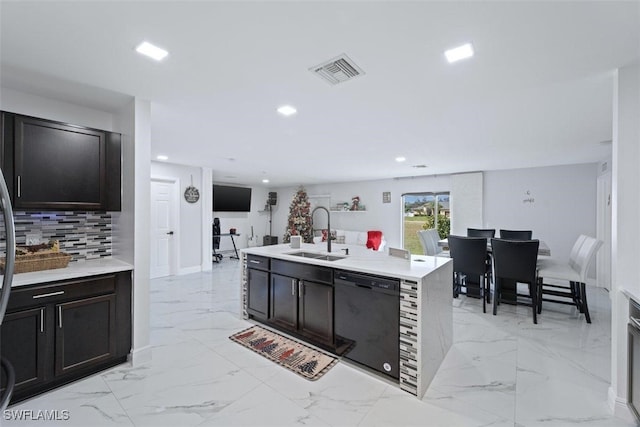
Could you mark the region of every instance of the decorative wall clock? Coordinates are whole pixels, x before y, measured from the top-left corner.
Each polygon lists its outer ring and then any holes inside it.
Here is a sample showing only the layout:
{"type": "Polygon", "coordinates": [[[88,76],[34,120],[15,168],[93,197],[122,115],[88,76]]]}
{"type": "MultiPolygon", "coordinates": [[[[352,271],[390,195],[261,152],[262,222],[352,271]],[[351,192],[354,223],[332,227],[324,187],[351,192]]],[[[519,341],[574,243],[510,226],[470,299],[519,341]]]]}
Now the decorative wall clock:
{"type": "Polygon", "coordinates": [[[200,196],[199,191],[194,185],[193,187],[193,176],[191,176],[191,185],[186,188],[184,195],[185,200],[189,203],[195,203],[199,200],[200,196]]]}

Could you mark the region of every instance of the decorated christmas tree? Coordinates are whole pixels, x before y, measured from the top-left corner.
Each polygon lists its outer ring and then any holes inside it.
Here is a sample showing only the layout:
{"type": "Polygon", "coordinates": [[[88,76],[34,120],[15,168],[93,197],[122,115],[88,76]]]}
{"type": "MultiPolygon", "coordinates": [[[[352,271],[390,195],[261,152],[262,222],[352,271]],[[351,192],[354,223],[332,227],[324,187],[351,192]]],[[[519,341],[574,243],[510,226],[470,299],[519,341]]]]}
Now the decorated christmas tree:
{"type": "Polygon", "coordinates": [[[287,227],[283,240],[284,243],[289,243],[291,235],[300,235],[304,243],[313,243],[313,238],[312,221],[311,217],[310,204],[307,194],[304,187],[300,186],[294,196],[290,205],[290,210],[287,227]]]}

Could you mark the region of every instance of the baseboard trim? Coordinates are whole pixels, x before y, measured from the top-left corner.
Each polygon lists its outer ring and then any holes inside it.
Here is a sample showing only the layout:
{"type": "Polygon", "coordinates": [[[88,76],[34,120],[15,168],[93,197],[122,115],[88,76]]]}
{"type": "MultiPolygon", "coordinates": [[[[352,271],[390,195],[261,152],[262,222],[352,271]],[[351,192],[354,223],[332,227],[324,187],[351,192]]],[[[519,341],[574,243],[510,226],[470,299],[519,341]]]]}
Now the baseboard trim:
{"type": "Polygon", "coordinates": [[[202,271],[202,267],[198,265],[199,266],[194,266],[190,267],[182,268],[179,270],[178,275],[185,275],[187,274],[198,273],[202,271]]]}
{"type": "Polygon", "coordinates": [[[129,360],[134,367],[150,362],[152,359],[152,346],[146,346],[139,349],[133,350],[130,354],[129,360]]]}
{"type": "Polygon", "coordinates": [[[623,420],[631,422],[637,422],[633,414],[629,408],[626,399],[621,398],[616,395],[612,387],[609,387],[608,392],[607,398],[609,407],[611,408],[614,416],[623,420]]]}

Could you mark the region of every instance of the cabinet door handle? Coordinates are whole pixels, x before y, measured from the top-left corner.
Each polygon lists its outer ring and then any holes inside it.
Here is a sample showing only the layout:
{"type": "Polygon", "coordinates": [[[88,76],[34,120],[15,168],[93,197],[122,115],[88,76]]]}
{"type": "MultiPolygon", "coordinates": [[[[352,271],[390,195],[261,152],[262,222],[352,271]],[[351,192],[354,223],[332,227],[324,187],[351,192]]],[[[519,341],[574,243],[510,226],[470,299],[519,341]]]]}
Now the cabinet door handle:
{"type": "Polygon", "coordinates": [[[21,197],[21,177],[19,174],[17,177],[17,197],[21,197]]]}
{"type": "Polygon", "coordinates": [[[62,307],[60,304],[58,307],[59,326],[59,327],[61,330],[63,326],[62,319],[62,307]]]}
{"type": "Polygon", "coordinates": [[[58,292],[53,292],[49,293],[36,295],[32,296],[32,299],[36,299],[43,298],[51,296],[60,295],[64,294],[64,291],[56,291],[58,292]]]}
{"type": "Polygon", "coordinates": [[[43,333],[44,331],[44,308],[41,308],[40,311],[40,332],[43,333]]]}
{"type": "Polygon", "coordinates": [[[292,296],[295,296],[295,291],[296,279],[291,279],[291,288],[292,296]]]}
{"type": "Polygon", "coordinates": [[[304,294],[304,282],[301,280],[298,284],[298,296],[301,298],[304,294]]]}
{"type": "Polygon", "coordinates": [[[250,260],[249,262],[253,264],[259,264],[262,262],[254,260],[250,260]]]}

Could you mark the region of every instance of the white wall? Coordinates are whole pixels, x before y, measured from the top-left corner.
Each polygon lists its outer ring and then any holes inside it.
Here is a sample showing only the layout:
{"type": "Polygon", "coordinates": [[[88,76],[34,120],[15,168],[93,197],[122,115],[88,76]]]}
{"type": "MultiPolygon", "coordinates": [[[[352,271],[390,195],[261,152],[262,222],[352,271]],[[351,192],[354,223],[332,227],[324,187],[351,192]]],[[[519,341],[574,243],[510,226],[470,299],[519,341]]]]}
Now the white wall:
{"type": "Polygon", "coordinates": [[[609,390],[609,403],[616,415],[631,420],[631,414],[626,405],[627,395],[627,343],[628,299],[622,290],[627,290],[640,298],[640,271],[637,264],[640,259],[640,190],[640,125],[638,121],[640,114],[640,65],[636,64],[618,70],[614,78],[612,181],[612,280],[611,297],[612,301],[611,360],[611,386],[609,390]]]}
{"type": "Polygon", "coordinates": [[[452,176],[452,185],[450,201],[451,223],[450,230],[451,234],[465,236],[467,232],[467,228],[482,228],[484,223],[483,216],[483,204],[484,198],[483,175],[482,171],[473,173],[457,174],[452,176]]]}
{"type": "Polygon", "coordinates": [[[533,237],[545,241],[550,248],[553,256],[567,261],[571,249],[579,234],[596,235],[596,196],[598,163],[496,171],[484,172],[484,228],[495,228],[497,236],[499,228],[510,229],[533,229],[533,237]]]}
{"type": "MultiPolygon", "coordinates": [[[[535,237],[544,240],[550,247],[554,255],[567,260],[571,247],[580,233],[595,236],[596,218],[596,192],[597,164],[589,164],[484,172],[483,207],[484,224],[476,224],[489,228],[521,228],[532,229],[535,237]],[[533,198],[533,203],[522,201],[533,198]]],[[[451,176],[428,177],[304,186],[308,195],[331,195],[331,203],[350,201],[352,196],[358,196],[368,211],[361,213],[331,213],[331,228],[359,230],[363,231],[375,229],[382,230],[389,245],[397,247],[401,245],[402,215],[401,194],[413,192],[452,191],[451,176]],[[391,203],[382,203],[383,191],[391,191],[391,203]]],[[[277,208],[274,212],[274,233],[281,239],[285,231],[290,203],[298,186],[275,189],[279,197],[277,208]]],[[[317,212],[314,218],[317,224],[326,225],[325,214],[317,212]]],[[[452,192],[452,200],[457,196],[452,192]]],[[[452,209],[452,216],[457,215],[452,209]]]]}
{"type": "MultiPolygon", "coordinates": [[[[203,193],[212,192],[210,184],[203,188],[202,184],[203,168],[168,163],[151,161],[151,178],[162,178],[177,179],[179,186],[179,234],[176,236],[179,242],[179,274],[201,271],[203,264],[203,253],[201,249],[205,243],[205,234],[209,232],[203,229],[204,203],[211,198],[202,197],[203,193]],[[187,186],[192,184],[200,191],[201,199],[195,203],[188,203],[183,196],[187,186]]],[[[207,263],[211,262],[209,257],[207,263]]]]}
{"type": "Polygon", "coordinates": [[[129,159],[124,165],[130,169],[132,165],[135,172],[135,180],[123,183],[128,187],[126,191],[130,192],[133,185],[134,199],[133,217],[134,252],[133,311],[133,345],[132,360],[134,364],[143,363],[151,358],[150,335],[150,250],[149,246],[150,238],[150,156],[151,134],[151,109],[150,102],[136,99],[134,103],[134,134],[133,159],[129,159]]]}

